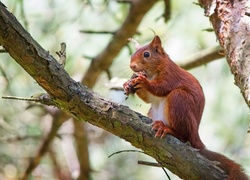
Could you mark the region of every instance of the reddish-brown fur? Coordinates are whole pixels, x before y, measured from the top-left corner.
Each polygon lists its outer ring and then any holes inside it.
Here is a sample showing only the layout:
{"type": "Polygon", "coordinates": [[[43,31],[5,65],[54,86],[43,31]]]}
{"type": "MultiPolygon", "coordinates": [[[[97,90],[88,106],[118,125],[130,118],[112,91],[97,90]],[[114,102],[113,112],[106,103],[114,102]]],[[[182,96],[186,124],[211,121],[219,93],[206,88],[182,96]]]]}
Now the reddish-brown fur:
{"type": "Polygon", "coordinates": [[[129,95],[130,91],[131,86],[136,89],[136,94],[147,103],[151,103],[151,108],[149,111],[148,116],[153,119],[153,125],[152,129],[156,131],[155,137],[163,137],[167,134],[171,134],[184,142],[190,142],[193,148],[200,149],[201,154],[213,161],[218,161],[220,162],[219,166],[227,173],[230,180],[235,179],[242,179],[240,180],[248,179],[246,175],[242,170],[241,166],[230,160],[224,156],[214,152],[205,149],[205,147],[199,136],[198,131],[204,107],[205,100],[202,88],[196,78],[189,73],[178,66],[171,60],[162,47],[160,38],[156,35],[151,43],[140,48],[132,55],[131,59],[130,68],[138,75],[134,78],[129,80],[128,82],[124,83],[124,90],[129,95]]]}

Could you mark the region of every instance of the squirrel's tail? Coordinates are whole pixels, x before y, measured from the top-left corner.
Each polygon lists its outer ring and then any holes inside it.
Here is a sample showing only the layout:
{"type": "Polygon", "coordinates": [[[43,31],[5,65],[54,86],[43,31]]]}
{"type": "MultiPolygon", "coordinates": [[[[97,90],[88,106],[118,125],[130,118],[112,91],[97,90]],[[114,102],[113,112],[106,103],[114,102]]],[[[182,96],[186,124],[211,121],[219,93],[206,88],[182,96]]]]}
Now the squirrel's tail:
{"type": "Polygon", "coordinates": [[[215,161],[219,162],[217,166],[221,168],[223,170],[228,174],[228,180],[248,180],[249,178],[244,172],[243,168],[238,164],[226,157],[218,153],[211,151],[210,151],[206,149],[202,149],[199,151],[201,155],[202,155],[211,161],[215,161]]]}

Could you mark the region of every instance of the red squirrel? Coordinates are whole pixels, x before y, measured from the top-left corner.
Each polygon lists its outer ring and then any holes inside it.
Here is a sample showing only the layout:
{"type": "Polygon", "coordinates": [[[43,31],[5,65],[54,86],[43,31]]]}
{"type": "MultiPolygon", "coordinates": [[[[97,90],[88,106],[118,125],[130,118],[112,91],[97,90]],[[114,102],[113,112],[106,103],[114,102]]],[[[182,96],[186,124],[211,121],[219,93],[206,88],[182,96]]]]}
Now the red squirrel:
{"type": "Polygon", "coordinates": [[[196,78],[188,72],[176,65],[169,57],[162,47],[160,38],[156,35],[150,44],[140,47],[139,43],[132,39],[129,40],[136,42],[136,52],[131,56],[130,68],[135,72],[131,79],[123,84],[124,90],[127,95],[136,93],[141,99],[147,103],[151,103],[151,107],[147,116],[153,120],[152,130],[156,131],[155,137],[163,138],[168,134],[172,135],[184,142],[189,142],[193,148],[199,149],[199,152],[208,159],[212,161],[216,161],[221,162],[217,165],[226,172],[229,180],[237,180],[235,179],[243,180],[248,179],[247,175],[243,172],[242,167],[226,157],[220,154],[207,150],[200,138],[198,131],[205,103],[205,97],[201,86],[196,78]]]}

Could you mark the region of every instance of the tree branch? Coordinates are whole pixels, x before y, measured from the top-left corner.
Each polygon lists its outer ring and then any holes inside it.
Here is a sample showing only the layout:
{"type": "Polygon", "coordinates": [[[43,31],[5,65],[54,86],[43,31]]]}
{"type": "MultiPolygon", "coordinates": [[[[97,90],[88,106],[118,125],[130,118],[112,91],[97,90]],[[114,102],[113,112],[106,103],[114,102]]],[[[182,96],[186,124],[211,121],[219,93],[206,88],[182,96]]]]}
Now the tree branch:
{"type": "Polygon", "coordinates": [[[138,0],[136,1],[131,1],[130,5],[130,9],[127,17],[123,24],[120,27],[114,34],[113,38],[112,39],[104,50],[92,60],[91,64],[88,69],[85,76],[84,76],[83,80],[88,87],[93,87],[97,79],[101,73],[103,71],[107,71],[112,63],[114,59],[125,45],[127,44],[127,39],[128,37],[132,37],[137,31],[137,29],[141,21],[144,16],[148,11],[157,1],[155,0],[138,0]]]}
{"type": "Polygon", "coordinates": [[[86,123],[84,123],[75,119],[74,121],[73,119],[74,127],[74,135],[76,143],[76,151],[79,162],[80,168],[80,174],[78,178],[80,180],[87,180],[91,179],[90,177],[90,173],[92,170],[90,166],[89,158],[88,143],[86,128],[86,123]]]}
{"type": "Polygon", "coordinates": [[[35,156],[35,157],[31,159],[29,164],[26,170],[21,179],[22,180],[27,180],[30,174],[39,164],[41,160],[41,159],[49,149],[52,142],[57,133],[58,130],[61,126],[64,121],[65,123],[65,121],[62,115],[63,114],[58,111],[55,112],[58,113],[54,115],[54,117],[51,129],[45,140],[43,142],[39,150],[35,156]]]}
{"type": "Polygon", "coordinates": [[[81,33],[92,34],[111,34],[112,35],[116,33],[111,31],[106,31],[102,30],[104,31],[100,31],[86,30],[80,30],[81,33]]]}
{"type": "Polygon", "coordinates": [[[0,3],[0,43],[13,58],[28,74],[34,78],[37,82],[50,96],[55,106],[69,113],[80,120],[87,121],[92,124],[108,131],[128,141],[134,146],[141,149],[147,154],[155,158],[162,166],[167,168],[180,177],[186,179],[226,179],[225,173],[212,162],[202,156],[194,149],[186,144],[182,143],[177,139],[170,135],[163,139],[158,139],[154,138],[154,134],[151,130],[151,120],[129,109],[128,107],[106,100],[83,85],[71,79],[67,73],[55,59],[37,43],[25,29],[21,25],[12,14],[8,12],[2,3],[0,3]]]}
{"type": "Polygon", "coordinates": [[[222,53],[223,49],[221,47],[217,46],[218,47],[215,47],[207,49],[200,51],[195,54],[190,56],[185,59],[184,59],[181,61],[186,63],[179,64],[179,66],[186,70],[201,66],[202,65],[206,64],[210,62],[224,57],[224,54],[222,53]]]}

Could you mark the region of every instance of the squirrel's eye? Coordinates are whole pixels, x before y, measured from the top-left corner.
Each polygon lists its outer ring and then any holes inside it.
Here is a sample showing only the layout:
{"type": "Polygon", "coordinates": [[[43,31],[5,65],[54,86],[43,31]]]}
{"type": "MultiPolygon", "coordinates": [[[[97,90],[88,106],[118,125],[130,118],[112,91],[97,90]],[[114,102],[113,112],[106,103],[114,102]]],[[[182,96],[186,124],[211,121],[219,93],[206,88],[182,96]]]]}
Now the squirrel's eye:
{"type": "Polygon", "coordinates": [[[143,56],[146,58],[150,57],[150,53],[147,51],[143,53],[143,56]]]}

